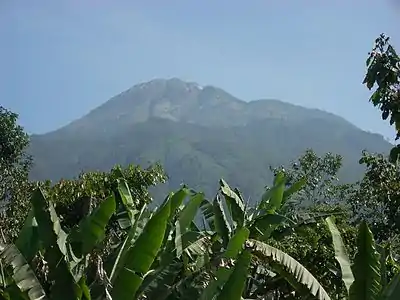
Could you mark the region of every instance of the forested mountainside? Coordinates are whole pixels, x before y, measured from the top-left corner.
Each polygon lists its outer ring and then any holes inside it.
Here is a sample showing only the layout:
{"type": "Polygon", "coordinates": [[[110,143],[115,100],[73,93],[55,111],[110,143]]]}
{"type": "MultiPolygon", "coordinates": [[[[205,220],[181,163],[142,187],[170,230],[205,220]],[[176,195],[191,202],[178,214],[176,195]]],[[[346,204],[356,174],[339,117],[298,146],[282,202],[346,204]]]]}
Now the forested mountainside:
{"type": "Polygon", "coordinates": [[[34,156],[35,165],[30,175],[34,179],[55,179],[76,177],[82,170],[108,170],[115,164],[126,165],[130,163],[145,165],[158,161],[163,165],[170,179],[163,192],[175,188],[184,182],[209,194],[213,193],[220,177],[226,178],[231,185],[238,186],[244,194],[253,199],[258,197],[267,183],[271,182],[272,175],[269,167],[288,163],[303,153],[308,147],[319,153],[331,152],[343,155],[343,167],[340,176],[343,181],[354,181],[360,178],[364,168],[357,163],[363,149],[374,152],[387,152],[391,146],[382,136],[365,132],[338,116],[323,111],[301,107],[276,100],[243,101],[220,89],[212,86],[203,86],[174,79],[158,79],[137,85],[114,97],[85,116],[56,131],[31,137],[30,153],[34,156]]]}

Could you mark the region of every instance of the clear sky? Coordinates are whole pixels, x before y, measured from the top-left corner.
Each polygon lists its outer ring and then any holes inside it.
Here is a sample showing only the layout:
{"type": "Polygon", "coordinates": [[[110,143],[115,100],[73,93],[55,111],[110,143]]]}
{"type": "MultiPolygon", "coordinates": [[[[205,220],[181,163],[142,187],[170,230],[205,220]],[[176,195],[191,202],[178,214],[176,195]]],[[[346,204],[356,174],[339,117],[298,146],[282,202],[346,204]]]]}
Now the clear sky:
{"type": "Polygon", "coordinates": [[[363,129],[393,137],[394,131],[380,119],[380,115],[368,101],[369,91],[361,84],[365,70],[365,60],[375,38],[382,32],[387,33],[400,51],[400,0],[335,0],[253,0],[249,1],[231,0],[108,0],[0,0],[0,104],[20,114],[20,120],[29,133],[40,133],[56,129],[83,115],[116,94],[138,83],[156,78],[177,77],[204,85],[211,84],[220,87],[244,100],[271,98],[322,109],[339,114],[363,129]]]}

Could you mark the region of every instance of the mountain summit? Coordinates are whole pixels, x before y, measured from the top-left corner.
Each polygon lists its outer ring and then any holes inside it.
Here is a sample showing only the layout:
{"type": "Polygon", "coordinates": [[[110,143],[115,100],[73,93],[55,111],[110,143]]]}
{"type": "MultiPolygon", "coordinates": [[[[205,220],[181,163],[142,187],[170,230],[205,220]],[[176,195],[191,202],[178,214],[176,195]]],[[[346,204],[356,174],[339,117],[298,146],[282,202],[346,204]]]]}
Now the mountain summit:
{"type": "Polygon", "coordinates": [[[120,128],[147,121],[153,118],[158,118],[178,122],[182,122],[211,127],[215,126],[220,127],[245,126],[251,122],[269,119],[288,119],[292,122],[301,122],[306,119],[315,118],[329,119],[333,122],[345,123],[345,120],[337,116],[322,111],[308,109],[275,100],[259,100],[247,102],[239,99],[219,88],[208,86],[203,87],[195,83],[182,81],[176,78],[170,79],[157,79],[136,85],[112,98],[82,118],[63,128],[62,131],[69,132],[74,134],[95,134],[93,135],[112,133],[114,129],[120,128]]]}
{"type": "Polygon", "coordinates": [[[363,168],[357,163],[363,149],[378,152],[388,151],[391,145],[379,135],[365,132],[338,116],[316,109],[310,109],[275,100],[257,100],[247,102],[239,99],[219,88],[211,86],[203,86],[174,78],[170,79],[157,79],[136,85],[109,100],[83,117],[62,128],[47,134],[32,136],[30,152],[34,155],[36,164],[30,175],[36,179],[56,179],[75,176],[82,170],[109,169],[115,164],[161,162],[170,176],[170,188],[174,188],[183,182],[211,193],[221,176],[250,196],[256,197],[272,177],[268,167],[287,163],[299,156],[306,148],[313,148],[317,153],[330,152],[341,154],[344,158],[343,176],[345,180],[354,180],[359,178],[363,168]]]}

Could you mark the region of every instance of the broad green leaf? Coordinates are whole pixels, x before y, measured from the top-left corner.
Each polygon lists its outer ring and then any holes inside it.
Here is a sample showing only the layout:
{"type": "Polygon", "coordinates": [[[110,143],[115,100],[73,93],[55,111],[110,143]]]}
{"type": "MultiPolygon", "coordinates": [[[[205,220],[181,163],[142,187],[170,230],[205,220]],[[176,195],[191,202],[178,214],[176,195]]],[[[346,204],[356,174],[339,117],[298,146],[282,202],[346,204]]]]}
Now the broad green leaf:
{"type": "Polygon", "coordinates": [[[314,297],[310,295],[310,291],[309,291],[308,287],[300,283],[292,273],[287,271],[287,269],[281,265],[275,262],[270,262],[270,266],[273,271],[278,275],[289,283],[296,292],[297,296],[300,296],[302,300],[303,299],[314,299],[314,297]]]}
{"type": "Polygon", "coordinates": [[[293,221],[292,221],[286,217],[275,213],[269,214],[268,213],[256,218],[255,218],[250,228],[251,232],[251,237],[257,237],[257,239],[266,240],[270,237],[273,231],[282,223],[287,221],[293,223],[293,221]]]}
{"type": "Polygon", "coordinates": [[[380,266],[379,255],[376,249],[373,235],[365,221],[363,221],[359,227],[357,239],[357,252],[354,259],[353,271],[354,281],[350,288],[350,300],[377,300],[381,288],[380,279],[380,266]]]}
{"type": "Polygon", "coordinates": [[[176,192],[171,196],[171,210],[170,219],[173,217],[178,207],[182,204],[185,199],[189,194],[189,190],[184,186],[176,192]]]}
{"type": "Polygon", "coordinates": [[[217,300],[223,300],[227,299],[232,300],[240,300],[244,289],[247,278],[248,270],[251,260],[251,253],[245,250],[241,254],[235,264],[234,270],[230,275],[228,281],[224,285],[222,290],[220,294],[218,295],[217,300]]]}
{"type": "Polygon", "coordinates": [[[21,291],[16,284],[11,284],[6,287],[7,288],[1,289],[0,287],[0,299],[3,300],[27,300],[30,298],[29,297],[26,293],[22,293],[21,291]]]}
{"type": "Polygon", "coordinates": [[[179,258],[180,258],[183,252],[183,246],[182,237],[181,228],[179,220],[178,219],[175,223],[175,241],[176,257],[179,258]]]}
{"type": "Polygon", "coordinates": [[[204,199],[204,194],[202,193],[195,193],[191,198],[188,203],[184,206],[183,210],[179,213],[178,220],[179,220],[180,228],[182,234],[186,232],[191,223],[194,219],[199,208],[204,199]]]}
{"type": "Polygon", "coordinates": [[[257,211],[264,210],[267,208],[269,201],[270,203],[271,195],[275,192],[276,188],[276,187],[272,186],[274,187],[269,188],[267,187],[265,192],[263,194],[261,198],[261,200],[259,204],[258,203],[257,211]]]}
{"type": "Polygon", "coordinates": [[[110,274],[110,279],[111,283],[114,283],[116,276],[121,268],[123,267],[125,256],[129,248],[136,233],[139,222],[147,206],[146,204],[145,204],[137,215],[132,227],[130,229],[124,241],[120,247],[114,260],[113,261],[112,268],[110,274]]]}
{"type": "MultiPolygon", "coordinates": [[[[181,272],[184,265],[182,262],[177,263],[174,259],[177,256],[173,255],[172,243],[167,243],[160,257],[158,266],[154,272],[147,274],[140,288],[139,294],[148,289],[152,290],[151,295],[145,294],[151,299],[165,299],[168,295],[164,291],[170,291],[168,285],[172,285],[174,280],[181,272]]],[[[177,243],[177,244],[182,246],[182,250],[177,250],[180,254],[183,250],[190,258],[194,255],[207,255],[206,251],[210,238],[203,232],[188,231],[182,235],[180,235],[185,244],[177,243]]],[[[180,227],[179,222],[176,222],[177,227],[180,227]]],[[[179,233],[179,228],[175,230],[179,233]]]]}
{"type": "Polygon", "coordinates": [[[341,275],[342,279],[345,284],[348,293],[349,293],[350,287],[354,281],[354,277],[351,268],[351,264],[343,241],[340,233],[332,218],[326,218],[326,222],[331,233],[332,237],[333,245],[335,253],[335,258],[338,262],[340,266],[341,270],[341,275]]]}
{"type": "Polygon", "coordinates": [[[207,224],[209,228],[209,229],[213,231],[215,230],[215,226],[214,221],[215,221],[214,214],[214,210],[213,203],[205,199],[204,199],[200,207],[201,210],[204,218],[204,222],[205,222],[204,226],[205,228],[207,224]]]}
{"type": "Polygon", "coordinates": [[[306,177],[302,177],[302,178],[293,184],[287,189],[284,191],[283,196],[283,205],[290,197],[290,196],[299,191],[306,185],[307,181],[306,177]]]}
{"type": "Polygon", "coordinates": [[[237,256],[243,248],[244,242],[248,239],[250,231],[245,227],[243,227],[237,230],[237,231],[232,237],[229,241],[227,248],[224,254],[224,257],[229,258],[233,258],[237,257],[237,256]]]}
{"type": "Polygon", "coordinates": [[[170,214],[171,203],[169,198],[157,211],[150,219],[144,228],[142,233],[135,242],[133,246],[128,250],[124,259],[124,267],[120,269],[117,275],[112,292],[113,299],[135,299],[135,296],[142,282],[145,275],[149,270],[161,247],[170,214]]]}
{"type": "Polygon", "coordinates": [[[182,263],[179,262],[177,263],[172,262],[166,266],[152,273],[147,274],[144,279],[142,286],[140,288],[140,292],[146,295],[147,299],[156,300],[162,300],[166,299],[171,293],[171,286],[179,274],[182,268],[182,263]]]}
{"type": "Polygon", "coordinates": [[[17,285],[21,292],[27,292],[28,296],[30,300],[43,300],[47,299],[45,292],[35,274],[26,260],[22,254],[16,246],[12,244],[7,246],[0,244],[0,259],[3,263],[2,265],[6,266],[11,266],[13,272],[12,276],[16,285],[17,285]]]}
{"type": "MultiPolygon", "coordinates": [[[[175,233],[174,231],[175,239],[174,237],[175,243],[176,255],[178,258],[182,255],[185,242],[184,239],[184,235],[190,226],[205,196],[201,193],[195,193],[190,199],[188,203],[186,203],[184,207],[177,217],[178,218],[175,223],[175,233]]],[[[172,219],[174,212],[183,201],[187,195],[189,191],[181,190],[177,193],[171,197],[171,208],[174,204],[174,211],[171,211],[170,219],[172,219]]],[[[164,240],[168,237],[166,236],[164,240]]],[[[169,232],[169,230],[166,231],[169,232]]]]}
{"type": "Polygon", "coordinates": [[[239,227],[241,227],[244,225],[245,215],[245,210],[243,201],[238,194],[235,193],[226,182],[222,179],[220,179],[220,189],[222,194],[224,195],[227,205],[230,209],[233,221],[236,222],[239,227]]]}
{"type": "MultiPolygon", "coordinates": [[[[322,286],[312,274],[301,264],[296,260],[284,252],[276,248],[262,242],[255,240],[250,239],[246,244],[246,247],[251,250],[253,254],[264,260],[268,262],[273,262],[278,264],[283,267],[286,272],[292,276],[299,283],[305,286],[311,294],[319,300],[330,300],[330,298],[325,290],[322,286]]],[[[285,278],[290,283],[292,279],[285,278]]],[[[283,276],[286,274],[280,274],[283,276]]]]}
{"type": "Polygon", "coordinates": [[[134,220],[135,210],[135,206],[136,206],[131,194],[129,187],[126,181],[124,180],[118,180],[118,192],[121,198],[122,203],[124,207],[128,214],[129,220],[133,225],[134,220]]]}
{"type": "Polygon", "coordinates": [[[31,201],[33,207],[34,215],[38,225],[38,231],[39,237],[42,242],[45,249],[44,258],[48,265],[49,269],[49,280],[54,282],[51,287],[50,292],[50,298],[60,300],[64,300],[77,299],[80,292],[80,287],[77,285],[65,259],[66,251],[66,247],[65,242],[66,238],[66,234],[61,228],[60,222],[52,204],[46,200],[40,188],[35,190],[32,196],[31,201]]]}
{"type": "Polygon", "coordinates": [[[91,300],[91,296],[89,287],[87,285],[86,281],[86,277],[84,276],[82,276],[78,283],[81,289],[81,293],[80,298],[81,296],[80,300],[91,300]]]}
{"type": "MultiPolygon", "coordinates": [[[[228,280],[233,271],[233,268],[227,268],[221,265],[217,270],[216,279],[211,281],[201,295],[200,299],[204,300],[208,299],[212,299],[215,295],[224,285],[228,280]]],[[[242,227],[230,240],[228,244],[227,249],[223,255],[223,259],[234,259],[238,256],[243,244],[247,238],[249,233],[248,228],[242,227]]]]}
{"type": "Polygon", "coordinates": [[[33,209],[31,209],[26,219],[25,220],[24,225],[20,232],[16,241],[15,240],[15,245],[28,262],[31,262],[34,257],[38,252],[40,243],[37,226],[37,223],[34,217],[33,209]]]}
{"type": "Polygon", "coordinates": [[[262,209],[267,211],[274,212],[280,208],[282,204],[285,187],[286,178],[283,172],[278,172],[280,173],[277,173],[275,178],[273,187],[268,190],[263,194],[262,199],[258,207],[259,210],[262,209]]]}
{"type": "Polygon", "coordinates": [[[82,219],[77,229],[71,233],[71,240],[80,248],[74,247],[74,254],[80,257],[90,253],[97,244],[102,241],[105,235],[106,227],[112,215],[114,214],[116,207],[115,196],[110,196],[100,203],[94,210],[90,215],[82,219]]]}
{"type": "Polygon", "coordinates": [[[214,214],[214,223],[217,233],[219,234],[223,241],[225,246],[227,246],[230,237],[231,229],[226,217],[222,204],[218,196],[219,195],[217,195],[214,200],[213,204],[214,214]]]}
{"type": "Polygon", "coordinates": [[[188,253],[188,255],[192,256],[193,255],[205,255],[208,247],[210,246],[211,242],[211,237],[207,235],[203,232],[186,232],[184,235],[184,240],[186,244],[183,245],[184,249],[183,250],[188,253]]]}
{"type": "MultiPolygon", "coordinates": [[[[224,285],[228,280],[233,271],[233,268],[228,268],[223,266],[219,266],[217,270],[216,275],[216,279],[211,281],[201,295],[200,300],[212,299],[216,294],[224,285]]],[[[242,244],[241,243],[249,233],[248,228],[242,227],[236,234],[228,243],[227,251],[225,251],[223,255],[223,259],[234,259],[238,256],[241,249],[242,244]]]]}
{"type": "Polygon", "coordinates": [[[285,184],[286,180],[285,176],[283,172],[280,172],[276,175],[274,183],[274,187],[276,187],[275,191],[271,195],[270,201],[269,203],[269,207],[267,210],[271,209],[273,211],[280,209],[283,200],[283,196],[285,188],[285,184]]]}
{"type": "MultiPolygon", "coordinates": [[[[202,228],[197,225],[195,218],[194,218],[192,222],[191,222],[189,227],[188,230],[193,231],[199,232],[203,230],[202,228]]],[[[197,212],[199,212],[198,210],[197,212]]]]}
{"type": "Polygon", "coordinates": [[[206,287],[201,295],[200,300],[206,300],[213,299],[214,297],[217,293],[229,279],[229,278],[233,271],[233,268],[220,267],[217,269],[216,276],[216,280],[212,280],[212,281],[208,283],[207,287],[206,287]]]}
{"type": "MultiPolygon", "coordinates": [[[[60,221],[54,208],[51,202],[46,200],[40,188],[39,188],[34,191],[31,200],[34,216],[37,224],[39,237],[44,244],[45,247],[51,247],[54,243],[59,244],[58,241],[61,240],[61,241],[65,240],[66,234],[61,227],[60,221]]],[[[64,255],[66,251],[65,245],[60,245],[60,250],[64,255]]]]}
{"type": "Polygon", "coordinates": [[[399,299],[400,291],[400,272],[396,274],[389,283],[383,290],[381,297],[378,299],[387,300],[395,300],[399,299]]]}
{"type": "Polygon", "coordinates": [[[178,259],[182,255],[184,247],[189,243],[184,240],[186,236],[185,234],[193,221],[199,208],[201,204],[204,199],[204,194],[200,193],[195,193],[179,214],[178,219],[175,224],[175,246],[178,259]]]}

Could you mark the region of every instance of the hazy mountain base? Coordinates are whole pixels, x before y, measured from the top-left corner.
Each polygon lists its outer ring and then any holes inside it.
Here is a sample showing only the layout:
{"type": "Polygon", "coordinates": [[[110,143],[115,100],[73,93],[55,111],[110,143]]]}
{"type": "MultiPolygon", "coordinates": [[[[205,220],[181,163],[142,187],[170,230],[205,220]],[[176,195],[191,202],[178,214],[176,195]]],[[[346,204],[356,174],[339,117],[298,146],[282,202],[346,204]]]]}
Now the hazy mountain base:
{"type": "Polygon", "coordinates": [[[155,80],[145,84],[140,84],[113,98],[84,117],[56,131],[43,135],[32,136],[30,152],[34,155],[35,165],[31,173],[33,179],[55,179],[75,177],[81,170],[107,170],[116,164],[125,165],[131,163],[145,165],[157,161],[161,162],[170,177],[168,184],[155,190],[155,198],[164,197],[166,191],[177,188],[183,181],[191,187],[203,191],[210,196],[214,194],[220,177],[224,177],[233,186],[238,186],[251,201],[258,199],[264,187],[272,178],[269,167],[288,163],[303,153],[308,147],[320,154],[331,152],[343,155],[343,168],[339,177],[345,182],[359,180],[364,168],[357,163],[363,149],[375,152],[387,152],[391,146],[382,136],[362,131],[342,118],[319,110],[305,108],[274,100],[242,101],[220,89],[212,87],[202,87],[176,79],[166,80],[155,80]]]}

